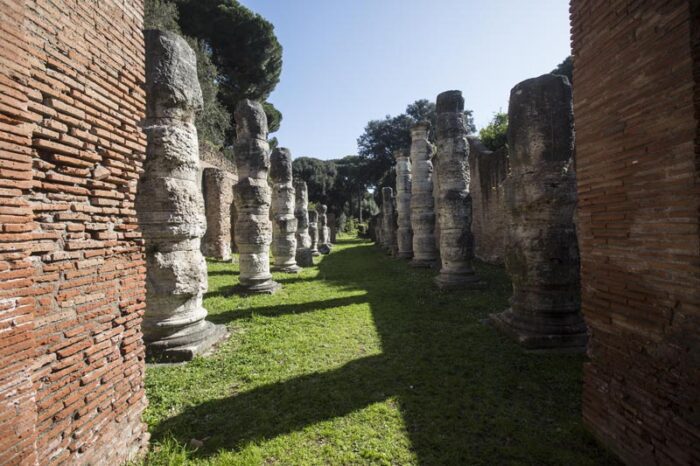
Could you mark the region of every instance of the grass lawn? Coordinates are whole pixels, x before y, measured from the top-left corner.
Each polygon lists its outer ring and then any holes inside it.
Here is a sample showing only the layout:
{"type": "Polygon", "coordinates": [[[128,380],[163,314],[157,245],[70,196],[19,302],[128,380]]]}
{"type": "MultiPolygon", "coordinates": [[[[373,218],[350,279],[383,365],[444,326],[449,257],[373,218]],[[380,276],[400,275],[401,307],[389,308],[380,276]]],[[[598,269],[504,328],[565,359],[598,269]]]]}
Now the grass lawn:
{"type": "Polygon", "coordinates": [[[580,411],[582,355],[567,354],[527,354],[482,322],[489,313],[506,309],[511,288],[502,268],[479,264],[478,271],[489,285],[486,291],[439,293],[431,282],[436,271],[411,269],[405,262],[388,257],[377,247],[363,240],[343,238],[330,255],[317,260],[317,265],[297,275],[276,274],[275,279],[285,286],[274,296],[226,297],[226,292],[239,282],[237,265],[209,262],[209,291],[204,302],[212,322],[227,324],[232,336],[211,355],[184,365],[148,367],[147,392],[150,405],[144,416],[152,433],[153,444],[147,464],[413,464],[523,464],[582,465],[617,464],[582,427],[580,411]],[[190,446],[191,438],[204,442],[198,449],[190,446]]]}

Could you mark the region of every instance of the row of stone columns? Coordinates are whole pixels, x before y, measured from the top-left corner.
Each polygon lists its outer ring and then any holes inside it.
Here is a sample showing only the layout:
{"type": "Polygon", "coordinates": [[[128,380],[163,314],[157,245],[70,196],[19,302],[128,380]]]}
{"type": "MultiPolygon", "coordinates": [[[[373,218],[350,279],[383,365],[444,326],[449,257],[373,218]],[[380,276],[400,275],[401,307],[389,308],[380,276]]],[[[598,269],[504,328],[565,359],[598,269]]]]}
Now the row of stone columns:
{"type": "Polygon", "coordinates": [[[231,259],[231,213],[240,266],[238,291],[242,293],[272,293],[281,287],[270,274],[270,249],[272,245],[275,271],[298,273],[297,256],[305,266],[313,266],[312,255],[320,249],[330,253],[330,231],[327,225],[327,206],[319,204],[309,220],[307,187],[304,182],[292,183],[292,154],[286,149],[277,149],[270,154],[266,116],[259,101],[242,100],[235,109],[237,138],[234,149],[238,183],[223,170],[214,168],[204,170],[199,182],[199,150],[194,119],[202,104],[194,52],[181,37],[169,32],[146,31],[146,68],[147,112],[143,127],[147,137],[147,151],[143,174],[139,182],[136,207],[145,242],[147,285],[147,298],[142,330],[149,357],[162,361],[188,360],[208,349],[226,334],[225,327],[205,320],[207,312],[202,306],[203,294],[207,288],[207,268],[200,246],[207,229],[205,253],[222,260],[231,259]],[[205,218],[203,191],[208,201],[208,218],[205,218]]]}
{"type": "MultiPolygon", "coordinates": [[[[576,201],[573,152],[574,142],[571,86],[564,77],[545,75],[518,84],[511,92],[509,115],[510,172],[505,181],[505,210],[508,215],[505,263],[513,284],[511,307],[505,312],[491,316],[491,321],[500,329],[516,338],[524,346],[530,348],[583,348],[586,341],[586,328],[580,313],[579,292],[579,262],[574,217],[576,201]]],[[[438,95],[436,103],[436,147],[428,141],[429,124],[423,121],[412,127],[410,160],[402,150],[396,153],[396,196],[389,186],[382,189],[381,226],[375,227],[374,237],[395,256],[412,260],[412,266],[429,267],[440,261],[440,271],[434,282],[442,289],[478,289],[486,286],[474,271],[474,237],[472,233],[472,200],[470,194],[470,148],[464,116],[464,100],[460,91],[448,91],[438,95]]]]}

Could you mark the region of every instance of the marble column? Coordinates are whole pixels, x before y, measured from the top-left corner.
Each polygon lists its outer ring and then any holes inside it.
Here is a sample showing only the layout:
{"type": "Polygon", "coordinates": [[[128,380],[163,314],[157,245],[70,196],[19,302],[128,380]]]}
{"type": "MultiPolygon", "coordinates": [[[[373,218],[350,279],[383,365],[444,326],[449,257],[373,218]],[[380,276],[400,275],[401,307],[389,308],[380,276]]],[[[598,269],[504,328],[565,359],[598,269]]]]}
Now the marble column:
{"type": "Polygon", "coordinates": [[[207,267],[199,246],[205,230],[204,201],[198,181],[199,161],[197,130],[194,125],[195,113],[202,107],[202,96],[197,77],[195,54],[184,39],[174,33],[150,30],[144,32],[146,47],[146,116],[143,127],[147,138],[146,159],[138,186],[135,205],[145,244],[146,258],[146,307],[143,319],[143,333],[148,357],[158,361],[186,361],[205,351],[226,335],[225,327],[206,321],[207,311],[202,305],[203,294],[207,289],[207,267]]]}
{"type": "Polygon", "coordinates": [[[206,256],[225,261],[231,260],[231,205],[233,201],[233,178],[225,171],[219,168],[207,167],[202,172],[202,182],[206,219],[206,232],[202,241],[202,252],[206,256]]]}
{"type": "Polygon", "coordinates": [[[318,251],[322,254],[329,254],[331,249],[329,243],[330,243],[329,230],[327,223],[327,206],[324,204],[318,204],[316,209],[318,214],[318,251]]]}
{"type": "Polygon", "coordinates": [[[297,247],[296,238],[297,221],[294,214],[295,206],[295,192],[292,180],[292,154],[287,148],[276,148],[271,155],[271,161],[270,178],[272,182],[272,204],[271,209],[273,221],[273,251],[275,270],[287,273],[298,273],[300,269],[296,263],[296,251],[297,247]]]}
{"type": "Polygon", "coordinates": [[[412,183],[411,162],[409,158],[409,154],[404,150],[399,150],[394,153],[396,161],[396,189],[397,229],[397,257],[405,259],[410,259],[413,255],[413,246],[412,248],[413,234],[411,224],[411,197],[412,183]]]}
{"type": "Polygon", "coordinates": [[[239,253],[240,271],[238,293],[272,293],[279,289],[280,285],[272,280],[269,255],[272,233],[272,229],[270,217],[271,189],[268,183],[268,173],[270,165],[270,152],[267,140],[267,121],[262,105],[256,101],[245,99],[238,103],[235,112],[237,139],[235,145],[235,158],[239,179],[234,188],[234,201],[236,209],[235,237],[239,253]]]}
{"type": "Polygon", "coordinates": [[[413,259],[410,264],[415,267],[431,267],[435,266],[439,258],[436,246],[435,231],[435,204],[433,190],[433,170],[432,159],[435,147],[429,142],[428,135],[431,123],[424,121],[413,126],[411,130],[412,141],[410,153],[411,157],[412,178],[411,191],[411,223],[413,234],[413,259]]]}
{"type": "Polygon", "coordinates": [[[511,278],[513,289],[510,310],[490,316],[497,327],[513,337],[524,347],[530,349],[586,349],[587,329],[580,311],[580,295],[579,256],[574,218],[576,205],[576,179],[574,169],[574,127],[571,86],[565,77],[549,74],[522,82],[513,88],[510,95],[508,139],[510,152],[510,173],[505,182],[506,208],[510,214],[505,256],[506,269],[511,278]]]}
{"type": "Polygon", "coordinates": [[[320,253],[318,249],[319,241],[318,218],[318,214],[316,210],[308,210],[309,220],[309,235],[311,240],[311,244],[310,248],[313,256],[320,256],[320,253]]]}
{"type": "Polygon", "coordinates": [[[464,101],[461,91],[447,91],[438,95],[436,104],[437,122],[436,129],[437,143],[438,197],[437,202],[438,222],[440,229],[440,244],[441,266],[440,274],[436,278],[436,284],[442,289],[467,289],[484,287],[473,269],[474,251],[474,243],[471,230],[472,207],[469,192],[469,145],[467,139],[467,131],[464,119],[464,101]]]}

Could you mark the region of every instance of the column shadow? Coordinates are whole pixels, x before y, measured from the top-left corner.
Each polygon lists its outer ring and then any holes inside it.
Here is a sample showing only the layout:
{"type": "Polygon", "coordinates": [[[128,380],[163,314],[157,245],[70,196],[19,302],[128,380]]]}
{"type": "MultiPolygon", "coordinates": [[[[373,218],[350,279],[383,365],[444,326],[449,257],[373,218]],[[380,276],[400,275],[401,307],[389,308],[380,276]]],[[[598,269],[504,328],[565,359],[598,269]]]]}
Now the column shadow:
{"type": "MultiPolygon", "coordinates": [[[[484,291],[443,294],[432,287],[433,270],[413,270],[404,262],[385,257],[369,243],[332,252],[319,265],[319,276],[337,286],[366,291],[362,296],[254,310],[269,315],[302,312],[368,301],[381,342],[383,354],[355,360],[335,370],[311,374],[193,406],[154,427],[154,438],[173,435],[180,441],[208,438],[194,456],[207,457],[222,449],[239,449],[248,443],[295,431],[317,422],[342,416],[393,396],[397,398],[414,454],[420,464],[619,464],[599,448],[580,422],[580,373],[583,356],[527,354],[484,324],[487,314],[507,308],[510,285],[501,268],[479,264],[478,271],[490,286],[484,291]],[[374,281],[376,274],[386,274],[391,280],[374,281]]],[[[221,322],[250,315],[233,312],[211,317],[221,322]]]]}

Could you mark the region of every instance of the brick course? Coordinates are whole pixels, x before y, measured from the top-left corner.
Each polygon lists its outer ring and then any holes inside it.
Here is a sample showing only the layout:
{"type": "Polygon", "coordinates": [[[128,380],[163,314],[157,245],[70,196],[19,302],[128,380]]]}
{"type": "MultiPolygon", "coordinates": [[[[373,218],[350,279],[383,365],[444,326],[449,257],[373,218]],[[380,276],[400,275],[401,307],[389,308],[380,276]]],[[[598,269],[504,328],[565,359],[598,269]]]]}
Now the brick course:
{"type": "Polygon", "coordinates": [[[140,450],[148,438],[140,416],[146,402],[144,392],[144,352],[140,326],[144,305],[144,266],[142,246],[133,201],[145,150],[145,139],[138,125],[145,109],[142,21],[143,6],[140,0],[102,0],[96,3],[77,0],[0,0],[2,43],[0,52],[0,288],[0,464],[121,463],[140,450]]]}
{"type": "Polygon", "coordinates": [[[700,135],[698,130],[700,99],[698,84],[700,8],[698,0],[633,1],[629,0],[572,0],[571,5],[572,38],[575,66],[574,75],[580,244],[582,271],[582,308],[590,329],[589,362],[584,369],[583,417],[586,424],[598,438],[629,464],[700,464],[700,193],[699,187],[700,135]]]}

